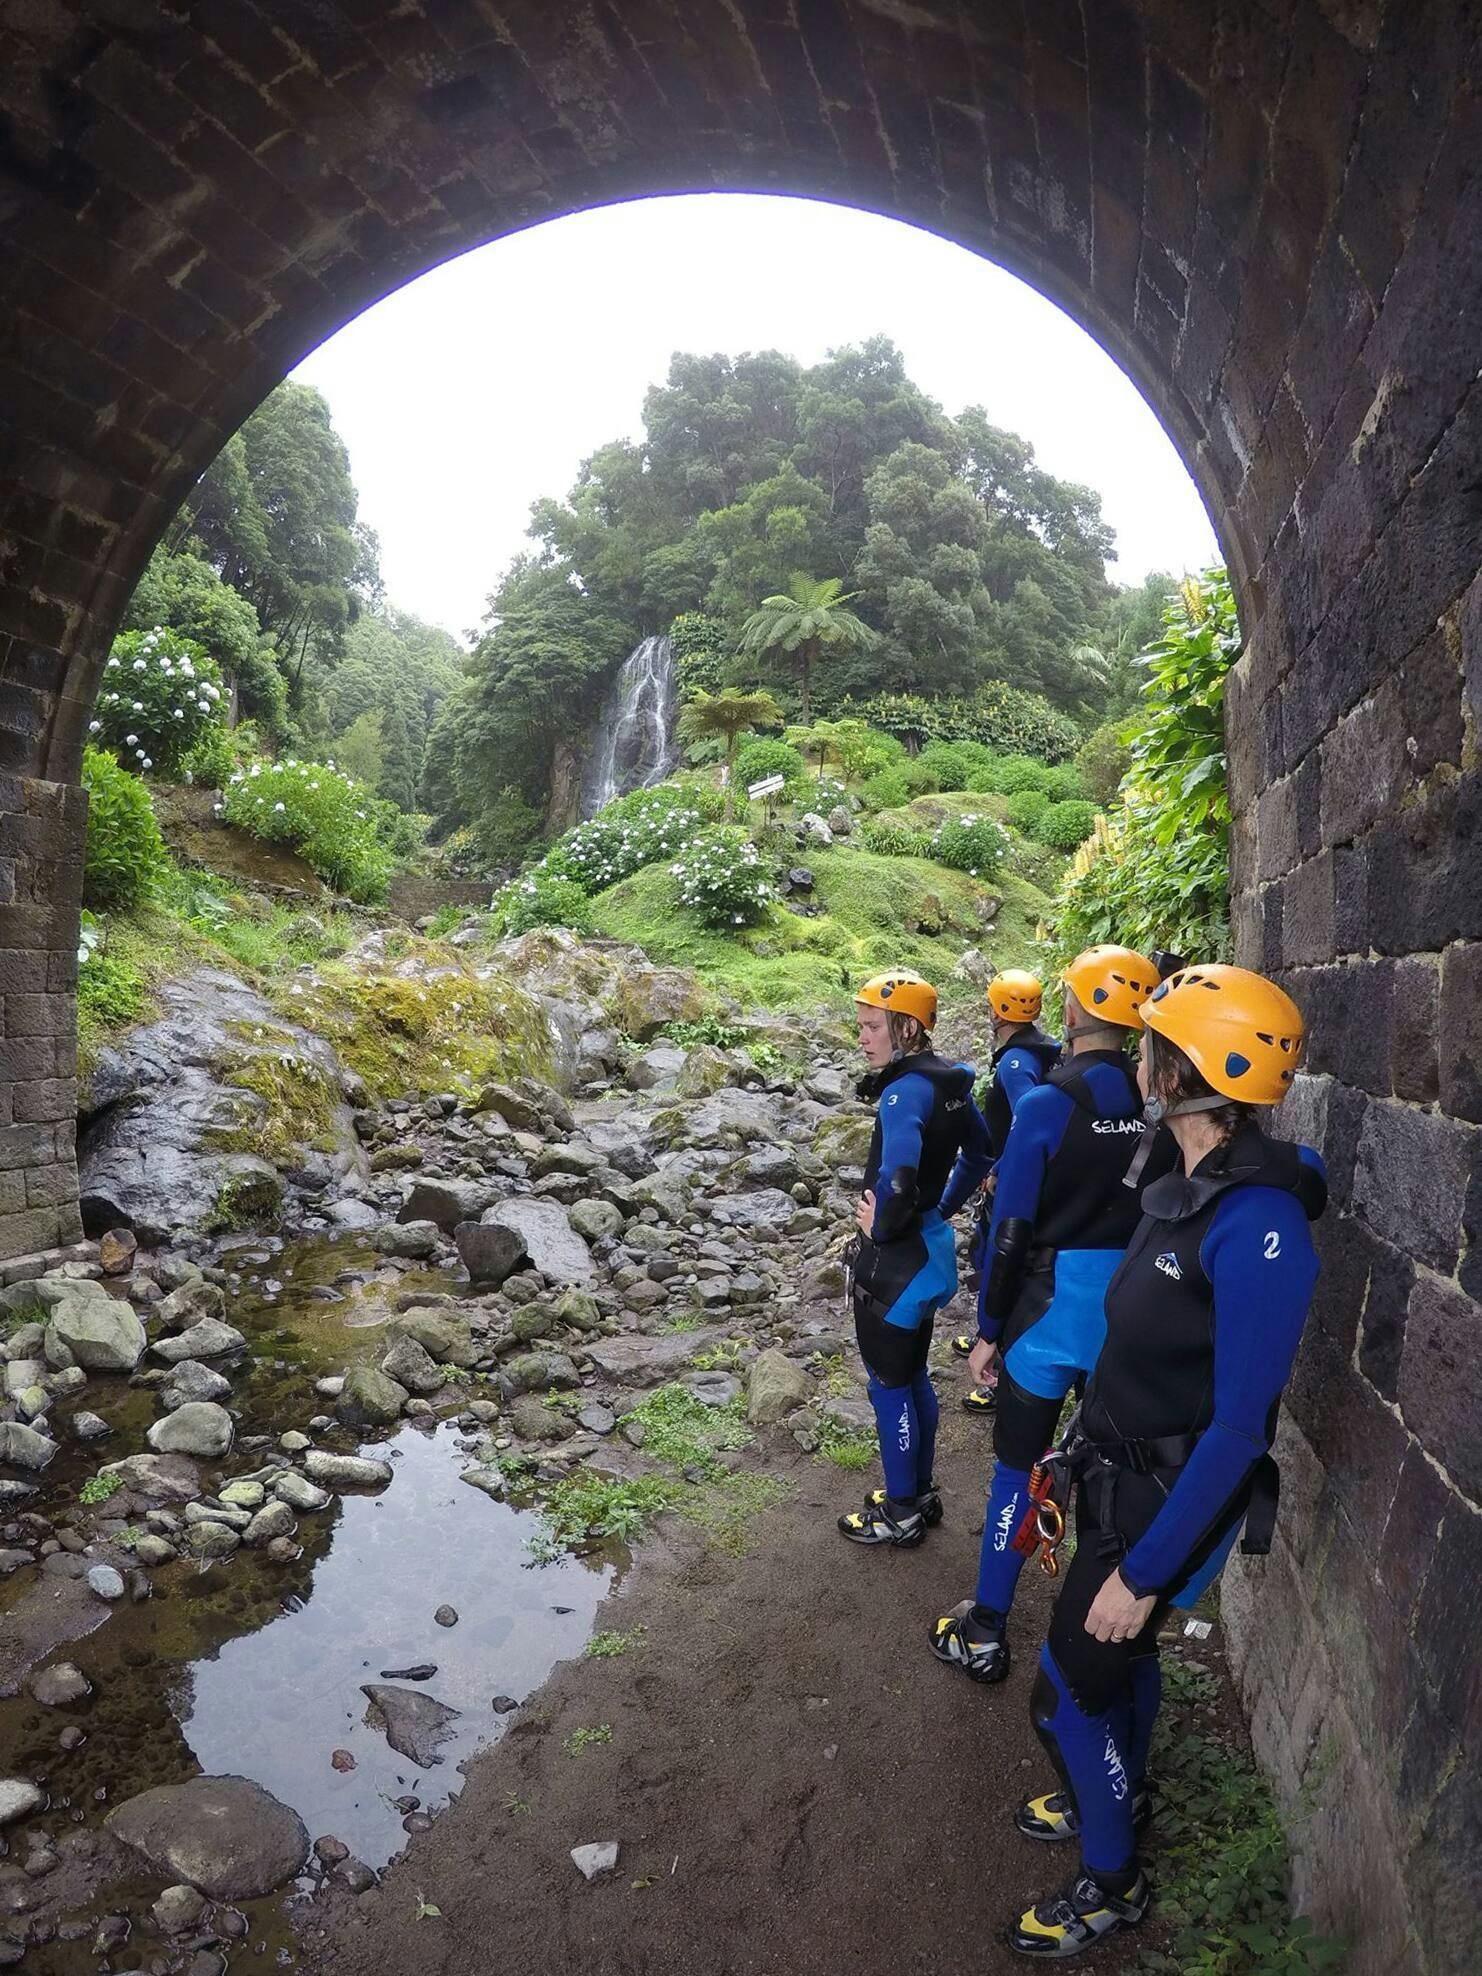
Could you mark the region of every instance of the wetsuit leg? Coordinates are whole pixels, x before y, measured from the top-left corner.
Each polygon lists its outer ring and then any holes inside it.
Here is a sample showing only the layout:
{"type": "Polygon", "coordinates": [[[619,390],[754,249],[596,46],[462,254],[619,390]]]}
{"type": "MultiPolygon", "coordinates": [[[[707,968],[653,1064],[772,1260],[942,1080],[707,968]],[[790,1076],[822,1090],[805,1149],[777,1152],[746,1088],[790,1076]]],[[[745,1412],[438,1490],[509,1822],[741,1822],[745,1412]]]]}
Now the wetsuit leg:
{"type": "Polygon", "coordinates": [[[976,1600],[981,1613],[1008,1614],[1026,1558],[1011,1546],[1028,1504],[1030,1469],[1051,1444],[1062,1400],[1045,1398],[1023,1388],[1006,1372],[1000,1376],[994,1432],[996,1460],[986,1508],[976,1600]]]}
{"type": "Polygon", "coordinates": [[[1130,1725],[1125,1753],[1126,1766],[1135,1792],[1141,1790],[1145,1782],[1149,1748],[1162,1697],[1161,1663],[1155,1644],[1151,1651],[1135,1656],[1130,1663],[1131,1702],[1130,1725]]]}
{"type": "Polygon", "coordinates": [[[885,1386],[871,1370],[868,1391],[876,1416],[887,1498],[898,1503],[913,1504],[919,1492],[919,1452],[921,1444],[921,1427],[911,1385],[885,1386]]]}
{"type": "Polygon", "coordinates": [[[918,1429],[916,1460],[917,1494],[924,1492],[932,1482],[939,1415],[939,1403],[929,1375],[923,1366],[912,1381],[911,1389],[918,1429]]]}

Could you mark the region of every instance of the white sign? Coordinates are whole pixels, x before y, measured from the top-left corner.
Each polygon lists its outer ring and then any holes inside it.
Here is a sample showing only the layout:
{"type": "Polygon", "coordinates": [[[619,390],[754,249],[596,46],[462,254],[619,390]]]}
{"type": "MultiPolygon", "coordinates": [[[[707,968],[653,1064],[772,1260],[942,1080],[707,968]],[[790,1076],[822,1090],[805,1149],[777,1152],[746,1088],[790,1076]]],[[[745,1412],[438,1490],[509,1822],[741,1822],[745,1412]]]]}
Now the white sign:
{"type": "Polygon", "coordinates": [[[749,800],[758,800],[779,792],[783,788],[785,777],[781,774],[776,774],[748,785],[747,794],[749,800]]]}

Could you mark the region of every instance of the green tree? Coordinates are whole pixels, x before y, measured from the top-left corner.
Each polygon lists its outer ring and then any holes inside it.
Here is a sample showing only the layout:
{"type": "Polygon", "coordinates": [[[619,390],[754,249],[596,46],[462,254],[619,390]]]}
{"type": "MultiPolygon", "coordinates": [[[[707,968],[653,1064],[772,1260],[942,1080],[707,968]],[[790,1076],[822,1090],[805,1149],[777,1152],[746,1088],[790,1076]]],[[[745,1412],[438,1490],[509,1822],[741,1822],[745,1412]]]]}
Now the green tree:
{"type": "Polygon", "coordinates": [[[380,791],[385,762],[382,740],[382,715],[378,709],[372,707],[359,714],[349,727],[334,743],[334,764],[355,780],[380,791]]]}
{"type": "Polygon", "coordinates": [[[811,672],[820,655],[828,651],[867,648],[877,635],[863,620],[843,607],[853,600],[854,593],[844,594],[841,578],[816,580],[801,572],[794,572],[787,593],[768,596],[744,624],[740,644],[741,652],[758,658],[779,655],[796,667],[799,679],[802,722],[806,726],[811,720],[811,672]]]}
{"type": "Polygon", "coordinates": [[[397,699],[382,716],[383,769],[377,788],[380,796],[404,811],[414,811],[421,774],[423,748],[420,741],[415,741],[404,704],[397,699]]]}
{"type": "Polygon", "coordinates": [[[736,757],[741,735],[765,726],[781,726],[784,714],[770,694],[761,691],[746,693],[728,687],[717,695],[699,693],[682,709],[677,726],[678,738],[685,742],[716,738],[724,741],[726,773],[725,820],[730,822],[734,807],[736,757]]]}

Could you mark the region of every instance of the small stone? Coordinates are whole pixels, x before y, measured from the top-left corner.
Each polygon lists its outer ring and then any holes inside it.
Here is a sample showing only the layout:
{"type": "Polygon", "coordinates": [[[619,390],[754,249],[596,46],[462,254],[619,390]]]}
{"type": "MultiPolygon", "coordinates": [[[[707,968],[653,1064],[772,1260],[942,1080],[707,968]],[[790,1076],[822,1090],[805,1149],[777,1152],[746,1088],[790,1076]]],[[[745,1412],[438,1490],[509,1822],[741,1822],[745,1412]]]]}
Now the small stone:
{"type": "Polygon", "coordinates": [[[71,1724],[62,1730],[58,1738],[58,1747],[65,1752],[71,1753],[81,1748],[88,1740],[85,1732],[79,1725],[71,1724]]]}
{"type": "Polygon", "coordinates": [[[27,1683],[34,1699],[43,1706],[50,1707],[68,1706],[84,1699],[91,1693],[91,1685],[76,1664],[63,1661],[35,1672],[27,1683]]]}
{"type": "Polygon", "coordinates": [[[239,1478],[224,1485],[218,1493],[218,1500],[235,1508],[255,1510],[262,1506],[266,1492],[262,1482],[247,1478],[239,1478]]]}
{"type": "Polygon", "coordinates": [[[280,1436],[278,1445],[281,1451],[291,1454],[305,1452],[312,1444],[310,1437],[297,1430],[289,1430],[280,1436]]]}
{"type": "Polygon", "coordinates": [[[443,1604],[438,1607],[433,1615],[435,1623],[448,1629],[458,1623],[459,1615],[455,1608],[447,1604],[443,1604]]]}
{"type": "Polygon", "coordinates": [[[327,1508],[333,1499],[329,1492],[317,1486],[297,1471],[285,1471],[274,1476],[271,1486],[277,1498],[298,1513],[314,1513],[327,1508]]]}
{"type": "Polygon", "coordinates": [[[582,1845],[571,1849],[570,1857],[588,1883],[616,1870],[619,1856],[619,1843],[614,1841],[582,1845]]]}
{"type": "Polygon", "coordinates": [[[325,1836],[315,1841],[313,1849],[316,1857],[325,1865],[336,1865],[350,1857],[350,1849],[344,1842],[333,1836],[325,1836]]]}
{"type": "Polygon", "coordinates": [[[44,1809],[48,1801],[45,1793],[28,1780],[17,1778],[0,1778],[0,1827],[44,1809]]]}
{"type": "Polygon", "coordinates": [[[147,1533],[135,1540],[134,1554],[141,1565],[159,1567],[173,1560],[177,1555],[175,1548],[166,1538],[154,1533],[147,1533]]]}
{"type": "Polygon", "coordinates": [[[138,1240],[133,1231],[126,1228],[117,1228],[107,1232],[99,1239],[99,1261],[106,1274],[113,1275],[125,1275],[132,1267],[138,1246],[138,1240]]]}
{"type": "Polygon", "coordinates": [[[95,1413],[86,1409],[73,1414],[67,1424],[72,1437],[77,1441],[85,1443],[106,1437],[113,1431],[108,1422],[95,1413]]]}
{"type": "Polygon", "coordinates": [[[588,1432],[604,1436],[612,1433],[616,1425],[616,1416],[611,1408],[600,1403],[593,1403],[581,1409],[577,1417],[580,1427],[588,1432]]]}
{"type": "Polygon", "coordinates": [[[182,1932],[194,1926],[205,1911],[206,1901],[197,1889],[187,1885],[179,1884],[165,1889],[153,1904],[151,1912],[162,1932],[169,1934],[182,1932]]]}
{"type": "Polygon", "coordinates": [[[154,1424],[148,1431],[147,1440],[155,1452],[184,1454],[207,1460],[221,1459],[230,1451],[234,1434],[234,1424],[227,1410],[213,1401],[188,1402],[154,1424]]]}
{"type": "Polygon", "coordinates": [[[363,1365],[352,1368],[336,1401],[336,1412],[340,1419],[352,1424],[390,1424],[399,1418],[408,1396],[407,1388],[376,1367],[363,1365]]]}
{"type": "Polygon", "coordinates": [[[351,1893],[360,1894],[368,1891],[378,1884],[376,1874],[364,1863],[352,1857],[340,1863],[333,1869],[334,1875],[351,1893]]]}
{"type": "Polygon", "coordinates": [[[87,1583],[97,1597],[109,1603],[116,1602],[124,1597],[127,1589],[125,1581],[120,1572],[111,1566],[99,1564],[92,1567],[86,1573],[87,1583]]]}
{"type": "Polygon", "coordinates": [[[305,1456],[305,1471],[311,1480],[334,1489],[381,1486],[391,1481],[393,1472],[390,1463],[374,1459],[333,1454],[323,1450],[313,1450],[305,1456]]]}
{"type": "Polygon", "coordinates": [[[491,1705],[494,1712],[502,1715],[512,1712],[518,1708],[519,1704],[516,1698],[508,1695],[501,1694],[493,1697],[491,1705]]]}
{"type": "Polygon", "coordinates": [[[292,1510],[286,1502],[277,1500],[266,1505],[254,1515],[242,1534],[242,1541],[249,1547],[255,1548],[268,1545],[277,1540],[291,1538],[296,1534],[296,1524],[292,1510]]]}
{"type": "Polygon", "coordinates": [[[332,1752],[331,1759],[331,1766],[337,1773],[349,1773],[356,1769],[356,1758],[350,1751],[343,1749],[337,1749],[332,1752]]]}
{"type": "Polygon", "coordinates": [[[191,1554],[204,1560],[220,1559],[231,1556],[240,1546],[242,1539],[237,1531],[224,1522],[205,1520],[190,1525],[186,1533],[186,1545],[191,1554]]]}

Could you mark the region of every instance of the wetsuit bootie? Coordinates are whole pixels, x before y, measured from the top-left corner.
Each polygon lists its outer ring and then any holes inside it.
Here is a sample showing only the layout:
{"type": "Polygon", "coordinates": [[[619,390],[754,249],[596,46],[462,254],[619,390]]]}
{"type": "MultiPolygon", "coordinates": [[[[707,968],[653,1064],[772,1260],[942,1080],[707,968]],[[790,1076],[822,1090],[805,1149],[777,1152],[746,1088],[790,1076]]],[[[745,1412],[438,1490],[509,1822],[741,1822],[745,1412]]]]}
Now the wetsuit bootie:
{"type": "Polygon", "coordinates": [[[1074,1956],[1120,1928],[1137,1925],[1145,1918],[1151,1897],[1147,1877],[1139,1870],[1131,1886],[1119,1893],[1111,1891],[1089,1872],[1082,1873],[1062,1892],[1026,1911],[1008,1932],[1009,1945],[1022,1954],[1048,1959],[1074,1956]]]}
{"type": "MultiPolygon", "coordinates": [[[[1024,1800],[1014,1813],[1014,1825],[1021,1835],[1037,1841],[1052,1843],[1079,1837],[1080,1821],[1070,1794],[1062,1790],[1024,1800]]],[[[1132,1811],[1135,1827],[1145,1825],[1152,1816],[1151,1797],[1145,1786],[1133,1792],[1132,1811]]]]}
{"type": "Polygon", "coordinates": [[[951,1351],[958,1356],[965,1358],[970,1354],[976,1339],[974,1334],[965,1333],[954,1336],[950,1342],[951,1351]]]}
{"type": "Polygon", "coordinates": [[[887,1545],[903,1548],[918,1547],[925,1539],[927,1524],[922,1509],[915,1503],[902,1503],[887,1496],[881,1491],[877,1502],[874,1496],[868,1499],[863,1510],[846,1513],[838,1518],[837,1528],[848,1541],[863,1545],[887,1545]]]}
{"type": "MultiPolygon", "coordinates": [[[[944,1512],[941,1495],[933,1482],[920,1492],[917,1499],[917,1505],[923,1522],[928,1529],[942,1523],[944,1512]]],[[[888,1500],[886,1491],[882,1488],[870,1493],[866,1499],[866,1507],[870,1510],[885,1509],[888,1500]]]]}
{"type": "Polygon", "coordinates": [[[1010,1669],[1010,1652],[1006,1639],[1006,1618],[996,1614],[985,1614],[969,1599],[933,1622],[929,1634],[929,1643],[935,1656],[946,1664],[961,1668],[971,1679],[984,1684],[996,1684],[1005,1679],[1010,1669]]]}
{"type": "Polygon", "coordinates": [[[961,1401],[962,1408],[971,1414],[980,1415],[991,1415],[996,1410],[997,1400],[996,1387],[981,1387],[972,1389],[961,1401]]]}

